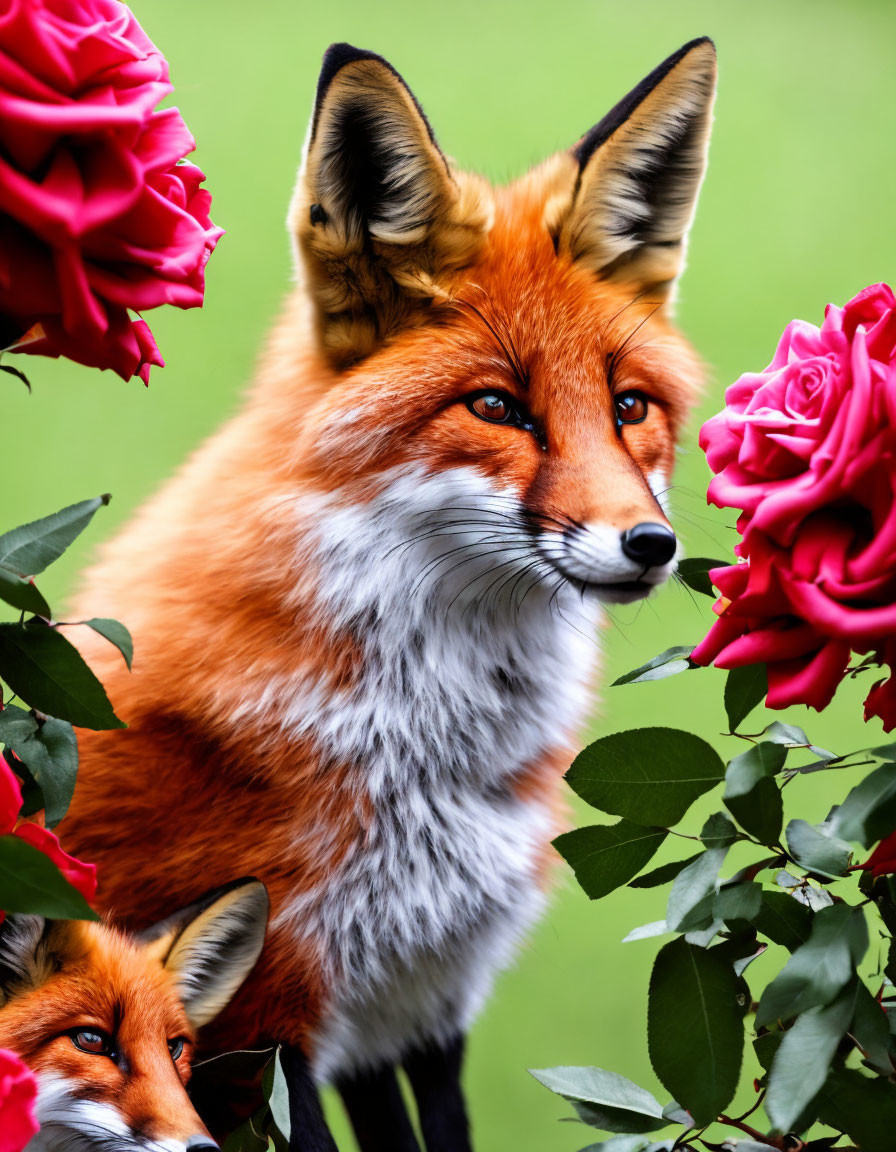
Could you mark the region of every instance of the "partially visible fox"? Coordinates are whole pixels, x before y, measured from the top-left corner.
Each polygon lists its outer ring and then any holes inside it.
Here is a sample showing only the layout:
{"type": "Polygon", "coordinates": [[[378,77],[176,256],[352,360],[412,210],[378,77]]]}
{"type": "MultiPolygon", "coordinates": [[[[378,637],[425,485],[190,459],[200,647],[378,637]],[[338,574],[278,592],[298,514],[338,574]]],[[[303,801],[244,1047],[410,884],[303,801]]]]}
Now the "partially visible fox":
{"type": "Polygon", "coordinates": [[[133,939],[104,924],[73,921],[47,921],[37,916],[9,915],[0,927],[0,1047],[17,1053],[37,1075],[39,1133],[28,1143],[27,1152],[212,1152],[217,1148],[186,1094],[197,1031],[222,1009],[248,974],[261,951],[269,905],[263,884],[245,879],[218,891],[133,939]]]}
{"type": "MultiPolygon", "coordinates": [[[[75,851],[101,865],[103,903],[136,927],[234,868],[262,877],[272,897],[272,925],[261,961],[234,1003],[200,1039],[208,1052],[280,1042],[292,1098],[294,1151],[333,1149],[316,1096],[317,1083],[338,1083],[364,1150],[411,1152],[418,1146],[395,1082],[396,1065],[409,1071],[428,1152],[465,1152],[470,1143],[459,1081],[463,1038],[500,970],[544,906],[551,838],[562,822],[561,775],[589,706],[600,605],[644,598],[675,570],[676,539],[663,509],[678,435],[699,387],[699,363],[668,317],[706,157],[716,70],[713,43],[701,38],[670,56],[577,143],[509,186],[494,188],[447,161],[408,86],[383,58],[340,44],[326,52],[290,222],[299,281],[243,408],[109,546],[80,600],[81,614],[115,614],[133,630],[137,655],[131,677],[95,648],[89,652],[129,730],[83,734],[81,772],[66,834],[75,851]]],[[[225,1130],[233,1091],[210,1094],[204,1114],[225,1130]]]]}

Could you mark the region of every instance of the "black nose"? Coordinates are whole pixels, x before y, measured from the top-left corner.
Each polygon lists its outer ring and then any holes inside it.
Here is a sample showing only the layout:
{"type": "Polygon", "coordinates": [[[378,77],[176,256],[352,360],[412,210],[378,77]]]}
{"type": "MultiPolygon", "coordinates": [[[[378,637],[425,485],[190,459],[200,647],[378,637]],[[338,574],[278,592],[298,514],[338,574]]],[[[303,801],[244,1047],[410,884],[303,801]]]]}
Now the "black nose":
{"type": "Polygon", "coordinates": [[[220,1152],[219,1145],[210,1141],[204,1137],[194,1137],[189,1140],[186,1146],[189,1152],[220,1152]]]}
{"type": "Polygon", "coordinates": [[[642,522],[621,533],[621,545],[623,553],[631,560],[646,567],[665,565],[673,558],[676,548],[676,536],[670,528],[658,523],[642,522]]]}

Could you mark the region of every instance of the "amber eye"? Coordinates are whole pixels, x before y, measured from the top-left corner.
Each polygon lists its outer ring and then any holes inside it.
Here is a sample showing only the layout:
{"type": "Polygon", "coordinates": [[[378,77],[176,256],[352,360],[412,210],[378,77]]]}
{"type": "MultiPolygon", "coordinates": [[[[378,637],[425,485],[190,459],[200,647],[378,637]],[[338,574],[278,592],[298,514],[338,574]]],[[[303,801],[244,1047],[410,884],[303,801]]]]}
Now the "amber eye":
{"type": "Polygon", "coordinates": [[[494,423],[510,423],[515,421],[518,414],[513,404],[509,398],[498,393],[486,393],[478,396],[468,401],[468,408],[481,419],[494,423]]]}
{"type": "Polygon", "coordinates": [[[615,406],[617,425],[640,423],[645,420],[648,412],[648,400],[641,392],[631,391],[618,395],[615,399],[615,406]]]}
{"type": "Polygon", "coordinates": [[[93,1029],[80,1029],[70,1033],[74,1046],[83,1052],[95,1055],[106,1056],[112,1056],[112,1042],[110,1037],[102,1031],[93,1029]]]}
{"type": "Polygon", "coordinates": [[[168,1041],[168,1046],[172,1059],[176,1062],[180,1057],[184,1051],[185,1041],[184,1037],[178,1037],[168,1041]]]}

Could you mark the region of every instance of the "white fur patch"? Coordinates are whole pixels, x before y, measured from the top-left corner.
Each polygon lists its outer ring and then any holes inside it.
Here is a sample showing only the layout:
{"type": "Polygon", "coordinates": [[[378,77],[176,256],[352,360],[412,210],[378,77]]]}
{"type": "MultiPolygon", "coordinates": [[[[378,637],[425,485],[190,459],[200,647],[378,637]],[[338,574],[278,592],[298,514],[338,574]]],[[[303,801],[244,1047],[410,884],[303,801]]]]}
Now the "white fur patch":
{"type": "Polygon", "coordinates": [[[247,699],[243,712],[261,713],[295,739],[310,737],[335,764],[357,764],[357,789],[373,815],[364,837],[320,887],[302,894],[278,913],[271,930],[317,941],[332,997],[315,1043],[314,1070],[321,1082],[401,1059],[411,1045],[465,1031],[486,997],[493,978],[543,908],[535,864],[553,828],[547,806],[515,797],[513,783],[522,770],[573,736],[585,716],[596,653],[597,604],[570,586],[541,552],[521,516],[519,500],[470,468],[434,475],[406,469],[387,476],[369,503],[344,503],[338,493],[316,503],[301,525],[302,563],[321,573],[316,609],[334,630],[350,631],[364,651],[360,679],[344,692],[325,691],[310,679],[269,684],[262,698],[247,699]]]}
{"type": "Polygon", "coordinates": [[[36,1115],[40,1128],[23,1152],[96,1152],[100,1149],[104,1152],[185,1152],[198,1141],[208,1145],[208,1137],[197,1134],[186,1142],[175,1139],[156,1140],[135,1134],[113,1105],[76,1097],[75,1089],[84,1087],[57,1075],[43,1074],[38,1077],[38,1093],[36,1115]]]}

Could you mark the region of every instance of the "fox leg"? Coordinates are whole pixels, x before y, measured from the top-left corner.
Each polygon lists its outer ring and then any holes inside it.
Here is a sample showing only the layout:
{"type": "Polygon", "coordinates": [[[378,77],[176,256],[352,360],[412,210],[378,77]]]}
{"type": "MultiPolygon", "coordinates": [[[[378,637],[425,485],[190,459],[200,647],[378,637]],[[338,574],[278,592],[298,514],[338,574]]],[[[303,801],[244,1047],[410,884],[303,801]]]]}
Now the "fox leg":
{"type": "Polygon", "coordinates": [[[404,1066],[410,1080],[417,1103],[420,1124],[427,1152],[472,1152],[467,1114],[460,1079],[464,1048],[464,1036],[460,1036],[443,1046],[429,1045],[413,1052],[404,1060],[404,1066]]]}
{"type": "Polygon", "coordinates": [[[310,1072],[307,1059],[299,1047],[284,1047],[280,1051],[280,1059],[288,1089],[291,1135],[289,1143],[289,1152],[339,1152],[327,1126],[317,1089],[310,1072]]]}
{"type": "Polygon", "coordinates": [[[338,1083],[338,1087],[354,1130],[361,1152],[421,1152],[409,1119],[394,1070],[388,1067],[374,1072],[361,1074],[338,1083]]]}

